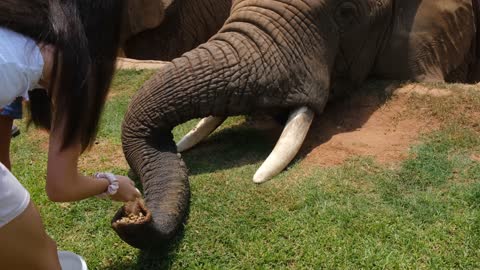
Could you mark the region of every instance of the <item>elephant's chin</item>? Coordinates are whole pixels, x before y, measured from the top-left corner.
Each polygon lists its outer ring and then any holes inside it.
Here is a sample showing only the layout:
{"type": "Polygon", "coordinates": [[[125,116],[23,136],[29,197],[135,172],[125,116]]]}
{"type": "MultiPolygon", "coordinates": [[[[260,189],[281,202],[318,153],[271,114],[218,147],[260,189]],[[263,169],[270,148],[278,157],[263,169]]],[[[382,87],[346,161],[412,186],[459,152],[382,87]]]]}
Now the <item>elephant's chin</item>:
{"type": "Polygon", "coordinates": [[[121,239],[130,245],[139,249],[154,248],[158,248],[162,246],[162,243],[157,243],[151,240],[154,239],[158,239],[158,233],[155,229],[152,214],[145,206],[143,201],[128,202],[121,208],[117,212],[114,216],[111,222],[111,225],[121,239]]]}

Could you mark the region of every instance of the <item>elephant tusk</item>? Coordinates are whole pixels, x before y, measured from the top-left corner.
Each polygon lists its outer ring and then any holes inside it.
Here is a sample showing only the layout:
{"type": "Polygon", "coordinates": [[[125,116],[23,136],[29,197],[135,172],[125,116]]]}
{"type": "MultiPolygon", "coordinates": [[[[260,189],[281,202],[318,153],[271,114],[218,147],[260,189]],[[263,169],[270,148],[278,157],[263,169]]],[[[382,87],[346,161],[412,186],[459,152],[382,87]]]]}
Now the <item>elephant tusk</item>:
{"type": "Polygon", "coordinates": [[[211,116],[204,118],[198,123],[194,129],[193,129],[180,140],[177,144],[177,152],[183,152],[191,148],[207,137],[210,134],[225,121],[226,117],[220,117],[211,116]]]}
{"type": "Polygon", "coordinates": [[[302,107],[292,112],[282,133],[274,149],[262,165],[254,175],[253,180],[256,183],[261,183],[266,182],[286,168],[296,155],[303,143],[308,132],[314,117],[314,112],[306,107],[302,107]]]}

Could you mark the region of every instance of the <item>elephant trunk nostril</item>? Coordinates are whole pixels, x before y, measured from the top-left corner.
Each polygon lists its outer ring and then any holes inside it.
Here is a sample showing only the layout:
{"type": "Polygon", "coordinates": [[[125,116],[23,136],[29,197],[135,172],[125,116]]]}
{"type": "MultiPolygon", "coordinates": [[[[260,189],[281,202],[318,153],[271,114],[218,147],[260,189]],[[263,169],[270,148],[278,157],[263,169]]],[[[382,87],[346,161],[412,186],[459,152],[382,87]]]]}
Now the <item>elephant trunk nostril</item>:
{"type": "Polygon", "coordinates": [[[132,202],[127,202],[115,216],[112,220],[112,227],[117,228],[131,224],[142,224],[146,223],[151,222],[152,218],[152,214],[145,206],[143,200],[139,200],[132,202]]]}
{"type": "MultiPolygon", "coordinates": [[[[147,209],[142,201],[126,203],[122,208],[120,208],[112,219],[111,226],[120,238],[131,246],[141,249],[156,247],[155,243],[149,242],[145,240],[155,236],[155,231],[154,224],[151,212],[147,209]]],[[[157,244],[160,246],[164,242],[157,244]]]]}

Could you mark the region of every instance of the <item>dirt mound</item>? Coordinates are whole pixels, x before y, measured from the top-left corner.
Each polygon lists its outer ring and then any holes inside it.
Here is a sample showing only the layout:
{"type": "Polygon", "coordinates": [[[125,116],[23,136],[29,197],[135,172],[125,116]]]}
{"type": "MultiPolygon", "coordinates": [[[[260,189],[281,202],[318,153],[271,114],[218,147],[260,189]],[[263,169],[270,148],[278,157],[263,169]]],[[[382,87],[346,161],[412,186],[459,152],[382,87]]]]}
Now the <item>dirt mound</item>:
{"type": "Polygon", "coordinates": [[[409,148],[417,141],[422,133],[431,131],[439,127],[438,120],[429,117],[421,111],[412,111],[407,104],[411,93],[423,95],[445,96],[450,94],[448,90],[436,89],[430,89],[420,85],[407,85],[400,88],[385,87],[385,93],[392,92],[391,96],[387,98],[378,94],[358,94],[347,99],[329,104],[324,113],[316,118],[301,153],[306,156],[303,160],[303,165],[329,166],[341,164],[347,159],[356,156],[370,156],[380,163],[394,163],[407,157],[409,148]]]}

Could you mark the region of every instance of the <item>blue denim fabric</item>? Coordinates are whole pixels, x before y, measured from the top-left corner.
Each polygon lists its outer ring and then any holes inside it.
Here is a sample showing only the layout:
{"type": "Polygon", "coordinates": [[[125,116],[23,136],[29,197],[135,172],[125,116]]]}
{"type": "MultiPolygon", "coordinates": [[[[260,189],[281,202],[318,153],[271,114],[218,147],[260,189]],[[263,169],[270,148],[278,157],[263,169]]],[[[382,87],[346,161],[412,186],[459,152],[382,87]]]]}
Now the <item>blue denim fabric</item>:
{"type": "Polygon", "coordinates": [[[2,116],[6,116],[10,117],[14,119],[21,119],[23,114],[22,113],[22,99],[24,99],[20,97],[15,100],[15,101],[8,105],[2,108],[1,112],[0,110],[0,115],[2,116]]]}

